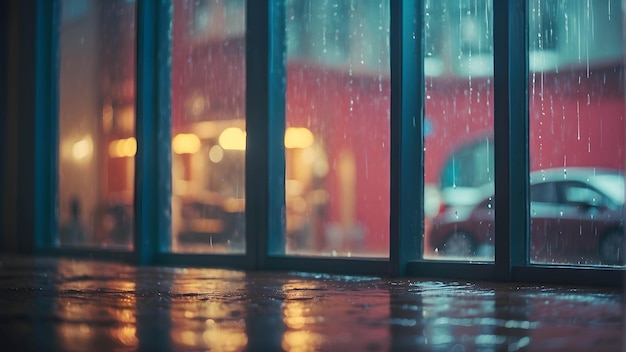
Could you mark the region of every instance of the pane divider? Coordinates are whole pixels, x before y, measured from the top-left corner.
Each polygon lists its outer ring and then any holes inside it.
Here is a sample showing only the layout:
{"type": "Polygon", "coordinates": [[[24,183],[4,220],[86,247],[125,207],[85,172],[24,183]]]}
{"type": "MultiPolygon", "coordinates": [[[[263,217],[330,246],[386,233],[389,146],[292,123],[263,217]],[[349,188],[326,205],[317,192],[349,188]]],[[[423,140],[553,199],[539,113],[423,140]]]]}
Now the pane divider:
{"type": "Polygon", "coordinates": [[[512,279],[512,266],[526,264],[528,256],[528,244],[529,202],[528,190],[529,176],[528,125],[528,87],[527,9],[525,0],[497,1],[493,0],[494,43],[494,157],[495,179],[495,280],[508,281],[512,279]]]}
{"type": "Polygon", "coordinates": [[[59,32],[61,12],[59,1],[43,1],[39,0],[37,6],[37,34],[45,37],[50,40],[37,40],[36,55],[37,68],[35,85],[37,98],[35,133],[35,176],[38,180],[35,190],[36,222],[35,243],[38,248],[53,246],[58,235],[58,220],[56,211],[50,213],[49,209],[58,209],[58,148],[59,142],[58,131],[59,109],[59,83],[60,52],[59,48],[60,36],[59,32]]]}
{"type": "Polygon", "coordinates": [[[283,144],[285,124],[286,71],[284,55],[286,48],[284,25],[284,1],[270,0],[247,0],[246,11],[246,119],[247,141],[245,171],[246,209],[246,251],[250,268],[264,268],[266,259],[269,253],[275,254],[284,252],[285,243],[285,153],[283,144]]]}
{"type": "Polygon", "coordinates": [[[157,86],[158,82],[158,46],[157,41],[158,17],[158,3],[150,0],[138,0],[136,4],[137,51],[136,56],[136,127],[137,152],[135,158],[134,211],[134,248],[137,264],[143,265],[153,263],[156,252],[157,235],[159,231],[159,217],[158,194],[164,191],[159,188],[157,179],[159,161],[158,130],[157,120],[159,95],[157,86]]]}
{"type": "Polygon", "coordinates": [[[172,134],[171,130],[172,121],[171,66],[172,45],[171,41],[172,35],[173,5],[172,0],[158,0],[156,7],[156,38],[157,42],[156,53],[157,92],[155,119],[156,144],[154,153],[157,158],[155,165],[156,169],[154,173],[156,180],[156,212],[155,217],[157,224],[157,228],[154,234],[147,234],[152,242],[150,250],[159,253],[163,250],[171,248],[172,238],[172,211],[171,207],[172,193],[172,151],[171,146],[172,134]]]}
{"type": "Polygon", "coordinates": [[[423,84],[424,80],[422,46],[423,40],[422,30],[423,24],[422,3],[415,0],[391,0],[390,24],[391,86],[391,161],[390,178],[391,182],[390,209],[390,275],[395,276],[407,275],[407,261],[419,259],[422,254],[424,191],[423,193],[424,175],[423,130],[424,108],[424,93],[423,84]]]}

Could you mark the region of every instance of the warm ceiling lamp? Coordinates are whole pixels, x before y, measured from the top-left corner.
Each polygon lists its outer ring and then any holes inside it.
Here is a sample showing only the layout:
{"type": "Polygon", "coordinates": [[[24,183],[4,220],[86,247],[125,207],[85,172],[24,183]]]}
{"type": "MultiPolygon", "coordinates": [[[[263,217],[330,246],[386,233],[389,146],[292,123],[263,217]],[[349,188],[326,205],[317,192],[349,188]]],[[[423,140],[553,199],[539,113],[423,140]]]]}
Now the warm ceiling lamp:
{"type": "Polygon", "coordinates": [[[172,150],[177,154],[193,154],[199,151],[201,146],[201,142],[198,136],[192,133],[186,134],[182,133],[175,136],[172,141],[172,150]]]}
{"type": "Polygon", "coordinates": [[[219,144],[223,149],[228,150],[246,150],[246,132],[236,127],[226,128],[219,136],[219,144]]]}
{"type": "Polygon", "coordinates": [[[135,157],[137,150],[137,143],[135,137],[130,137],[130,138],[114,140],[109,144],[109,156],[113,158],[135,157]]]}
{"type": "Polygon", "coordinates": [[[288,127],[285,132],[284,142],[285,148],[290,149],[299,148],[303,149],[312,146],[314,142],[314,137],[312,132],[308,128],[288,127]]]}

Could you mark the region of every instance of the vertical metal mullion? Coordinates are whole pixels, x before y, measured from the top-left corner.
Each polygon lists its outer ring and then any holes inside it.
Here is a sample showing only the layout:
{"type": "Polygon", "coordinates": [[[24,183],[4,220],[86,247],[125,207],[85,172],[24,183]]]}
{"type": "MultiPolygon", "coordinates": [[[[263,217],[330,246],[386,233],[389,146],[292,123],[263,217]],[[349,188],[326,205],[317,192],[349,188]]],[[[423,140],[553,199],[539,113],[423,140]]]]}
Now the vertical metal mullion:
{"type": "Polygon", "coordinates": [[[169,123],[167,114],[169,105],[169,68],[162,63],[167,62],[169,44],[163,44],[168,42],[168,1],[138,0],[136,10],[137,16],[136,87],[136,128],[137,150],[135,158],[135,227],[134,242],[136,259],[139,264],[148,264],[152,262],[157,251],[159,238],[166,238],[169,233],[169,217],[160,209],[169,209],[170,184],[169,179],[169,123]]]}
{"type": "MultiPolygon", "coordinates": [[[[57,231],[56,209],[58,205],[56,201],[57,183],[58,123],[58,27],[58,1],[36,1],[35,19],[36,33],[34,53],[35,72],[33,81],[35,102],[34,113],[34,123],[25,125],[27,129],[33,129],[32,139],[27,139],[19,142],[30,144],[34,154],[34,158],[25,157],[21,160],[29,160],[34,164],[32,169],[33,173],[25,179],[33,179],[33,209],[31,214],[26,214],[26,218],[33,222],[33,230],[34,242],[26,246],[36,249],[53,246],[57,231]]],[[[21,187],[19,199],[23,198],[22,193],[26,190],[21,187]]],[[[21,108],[31,103],[25,100],[21,108]]],[[[30,95],[21,98],[31,99],[30,95]]],[[[28,21],[24,15],[21,19],[28,21]]]]}
{"type": "Polygon", "coordinates": [[[173,8],[172,0],[158,0],[157,11],[157,27],[156,31],[157,39],[157,74],[158,84],[157,88],[158,102],[156,117],[156,134],[157,142],[155,147],[157,159],[157,190],[156,194],[157,200],[157,210],[156,219],[158,226],[157,231],[156,252],[171,248],[172,239],[171,212],[172,186],[172,159],[171,142],[172,138],[171,125],[172,120],[171,99],[171,60],[173,8]]]}
{"type": "Polygon", "coordinates": [[[495,279],[503,281],[512,280],[512,267],[525,264],[528,260],[528,235],[529,213],[528,190],[529,168],[528,133],[528,88],[527,9],[526,0],[516,0],[502,1],[494,0],[494,116],[495,202],[496,206],[495,217],[495,258],[496,266],[495,279]]]}
{"type": "Polygon", "coordinates": [[[263,268],[268,254],[284,253],[285,209],[285,159],[283,142],[285,121],[285,99],[286,73],[284,59],[286,51],[284,28],[284,1],[274,0],[248,0],[246,10],[246,119],[247,139],[245,176],[246,192],[246,251],[250,267],[263,268]]]}
{"type": "Polygon", "coordinates": [[[414,0],[391,0],[390,36],[391,66],[391,172],[390,237],[390,275],[405,275],[408,261],[419,259],[422,253],[423,213],[424,195],[423,190],[424,176],[423,133],[424,97],[423,86],[424,81],[422,48],[423,8],[421,2],[414,0]]]}

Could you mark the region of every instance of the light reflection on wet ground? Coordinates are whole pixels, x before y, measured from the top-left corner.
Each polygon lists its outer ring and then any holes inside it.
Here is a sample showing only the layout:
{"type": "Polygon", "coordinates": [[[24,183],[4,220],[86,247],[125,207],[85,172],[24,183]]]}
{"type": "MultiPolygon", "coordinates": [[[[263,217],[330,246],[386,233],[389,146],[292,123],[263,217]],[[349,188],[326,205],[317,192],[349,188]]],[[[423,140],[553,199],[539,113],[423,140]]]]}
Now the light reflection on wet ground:
{"type": "Polygon", "coordinates": [[[142,267],[68,260],[0,258],[0,342],[3,350],[201,350],[224,351],[258,350],[267,351],[349,351],[424,350],[440,351],[521,350],[624,350],[623,294],[621,290],[556,288],[552,287],[517,287],[501,285],[341,276],[297,273],[249,273],[225,270],[142,267]]]}

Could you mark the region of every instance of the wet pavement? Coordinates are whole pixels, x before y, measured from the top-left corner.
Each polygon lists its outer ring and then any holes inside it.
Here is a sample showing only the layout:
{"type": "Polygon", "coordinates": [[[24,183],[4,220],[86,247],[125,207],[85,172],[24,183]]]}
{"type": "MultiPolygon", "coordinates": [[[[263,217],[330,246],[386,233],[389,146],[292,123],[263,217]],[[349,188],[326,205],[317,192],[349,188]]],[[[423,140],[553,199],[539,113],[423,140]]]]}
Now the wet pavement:
{"type": "Polygon", "coordinates": [[[31,350],[109,351],[113,350],[312,351],[487,351],[495,350],[625,351],[623,290],[596,288],[564,288],[544,286],[519,286],[482,283],[453,282],[298,273],[247,272],[215,269],[136,267],[118,264],[60,259],[32,259],[0,257],[0,351],[31,350]]]}

